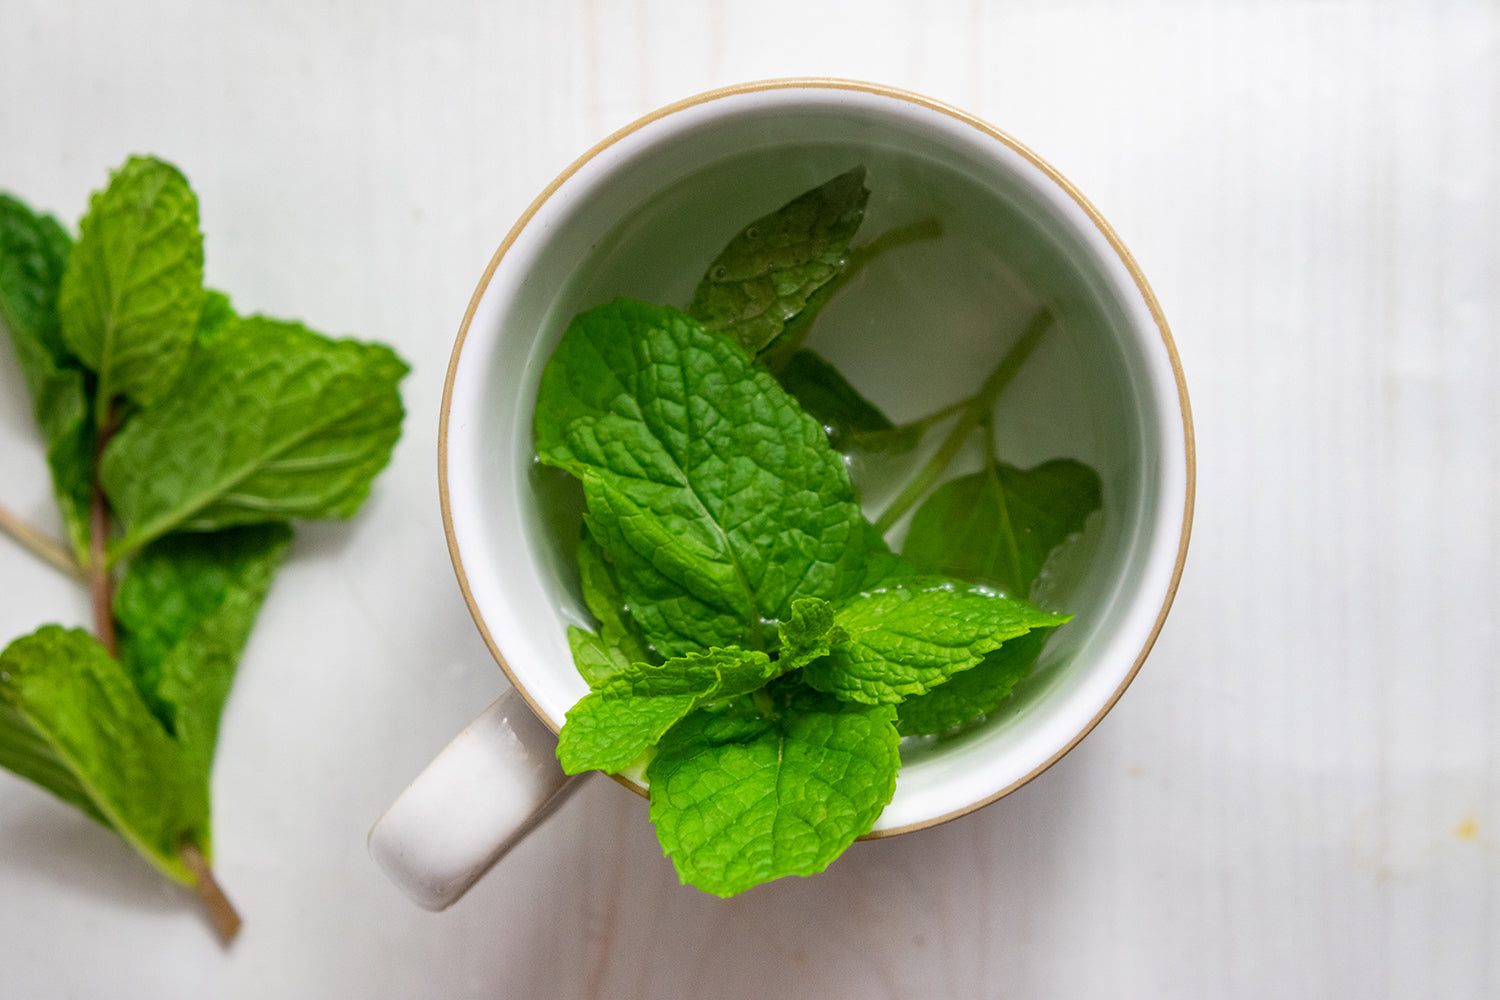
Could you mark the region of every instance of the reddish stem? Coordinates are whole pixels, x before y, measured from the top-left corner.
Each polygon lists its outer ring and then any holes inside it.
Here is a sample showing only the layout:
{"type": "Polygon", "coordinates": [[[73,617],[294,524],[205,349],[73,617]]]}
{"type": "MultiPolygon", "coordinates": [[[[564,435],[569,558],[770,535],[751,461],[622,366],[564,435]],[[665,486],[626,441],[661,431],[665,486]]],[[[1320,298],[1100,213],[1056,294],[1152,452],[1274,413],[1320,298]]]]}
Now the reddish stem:
{"type": "Polygon", "coordinates": [[[196,847],[186,842],[179,848],[179,855],[184,863],[194,875],[194,889],[222,943],[227,946],[235,939],[241,926],[241,920],[238,913],[217,882],[206,860],[196,847]]]}

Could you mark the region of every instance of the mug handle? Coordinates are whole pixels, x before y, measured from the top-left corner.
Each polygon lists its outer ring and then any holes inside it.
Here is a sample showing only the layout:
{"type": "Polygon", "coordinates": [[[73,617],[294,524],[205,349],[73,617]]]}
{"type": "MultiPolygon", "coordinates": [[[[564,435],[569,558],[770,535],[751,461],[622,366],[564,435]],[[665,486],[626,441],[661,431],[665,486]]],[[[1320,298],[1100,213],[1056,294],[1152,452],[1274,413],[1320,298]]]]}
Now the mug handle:
{"type": "Polygon", "coordinates": [[[368,850],[381,869],[415,902],[428,910],[441,911],[460,898],[483,874],[561,804],[581,783],[582,776],[566,776],[555,759],[556,736],[538,720],[513,687],[505,692],[441,751],[374,824],[368,837],[368,850]]]}

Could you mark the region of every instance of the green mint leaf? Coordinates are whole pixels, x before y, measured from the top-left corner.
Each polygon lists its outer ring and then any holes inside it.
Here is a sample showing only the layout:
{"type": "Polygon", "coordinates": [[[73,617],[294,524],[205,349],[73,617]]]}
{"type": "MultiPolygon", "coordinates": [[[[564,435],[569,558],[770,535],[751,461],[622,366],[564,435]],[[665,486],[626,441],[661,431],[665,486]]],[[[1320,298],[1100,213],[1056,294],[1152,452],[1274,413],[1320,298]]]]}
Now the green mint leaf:
{"type": "Polygon", "coordinates": [[[330,340],[295,323],[253,317],[231,322],[195,352],[175,392],[155,406],[137,412],[106,447],[101,466],[101,483],[126,531],[111,550],[114,559],[176,529],[211,530],[234,525],[300,518],[349,517],[368,494],[373,478],[387,462],[399,434],[403,411],[397,386],[408,368],[385,346],[330,340]]]}
{"type": "Polygon", "coordinates": [[[101,427],[110,404],[120,395],[145,405],[163,397],[171,388],[188,357],[202,305],[203,253],[196,197],[177,168],[156,159],[133,157],[112,176],[108,187],[94,195],[61,285],[58,304],[63,341],[98,378],[94,418],[101,427]]]}
{"type": "Polygon", "coordinates": [[[988,652],[1032,629],[1061,624],[1068,618],[1040,610],[1026,602],[946,579],[916,578],[898,581],[886,589],[861,594],[840,605],[835,622],[848,633],[848,641],[838,644],[829,656],[809,664],[802,673],[809,685],[844,699],[869,704],[896,704],[909,697],[926,693],[960,672],[977,665],[988,652]]]}
{"type": "Polygon", "coordinates": [[[859,166],[796,198],[779,209],[755,221],[738,233],[713,261],[698,286],[688,312],[710,329],[726,332],[754,356],[778,337],[788,321],[802,311],[816,292],[840,273],[848,258],[850,244],[862,220],[869,193],[864,184],[865,168],[859,166]]]}
{"type": "Polygon", "coordinates": [[[543,372],[534,422],[541,461],[567,470],[583,481],[589,530],[608,550],[628,608],[649,642],[662,656],[677,656],[715,646],[769,647],[769,622],[786,619],[800,597],[838,598],[853,592],[863,572],[865,525],[843,460],[829,445],[821,428],[734,342],[670,308],[619,300],[576,316],[543,372]]]}
{"type": "Polygon", "coordinates": [[[849,704],[799,688],[775,718],[708,710],[692,713],[665,735],[647,769],[651,814],[660,842],[684,882],[722,897],[786,875],[809,875],[821,871],[853,841],[870,830],[894,792],[899,755],[893,707],[849,704]]]}
{"type": "MultiPolygon", "coordinates": [[[[868,264],[888,252],[913,242],[936,238],[941,235],[941,227],[936,219],[928,219],[883,233],[871,242],[850,250],[839,273],[810,296],[805,307],[789,320],[776,338],[757,353],[757,358],[768,370],[780,375],[805,342],[821,310],[841,289],[849,284],[868,264]]],[[[903,440],[910,436],[907,428],[898,428],[883,432],[873,431],[867,433],[903,440]]]]}
{"type": "Polygon", "coordinates": [[[6,766],[105,822],[166,875],[186,885],[194,878],[177,855],[182,842],[191,841],[206,852],[208,841],[208,788],[194,769],[184,767],[180,748],[153,716],[123,668],[86,632],[50,625],[12,642],[0,656],[0,741],[6,766]]]}
{"type": "Polygon", "coordinates": [[[1030,674],[1051,632],[1052,628],[1037,628],[1025,634],[1006,641],[1001,647],[988,653],[980,663],[951,677],[948,681],[926,693],[903,701],[898,707],[898,729],[903,736],[939,734],[993,713],[1020,681],[1030,674]]]}
{"type": "Polygon", "coordinates": [[[151,544],[133,558],[119,584],[114,604],[121,661],[155,716],[176,739],[207,780],[217,738],[220,717],[241,654],[272,579],[289,546],[292,531],[283,523],[230,528],[220,532],[171,534],[151,544]]]}
{"type": "Polygon", "coordinates": [[[558,740],[557,755],[566,773],[573,774],[595,769],[612,774],[629,765],[683,717],[702,706],[759,690],[781,670],[764,652],[732,648],[717,648],[669,659],[661,665],[638,663],[607,678],[598,689],[583,698],[568,712],[558,740]]]}
{"type": "Polygon", "coordinates": [[[81,560],[87,550],[87,519],[95,441],[85,371],[64,345],[57,310],[58,292],[71,255],[72,239],[51,216],[33,214],[21,201],[0,193],[0,322],[8,331],[21,370],[31,396],[34,413],[46,444],[48,463],[70,543],[81,560]]]}
{"type": "Polygon", "coordinates": [[[570,625],[567,631],[567,637],[576,668],[592,689],[597,689],[605,680],[629,667],[632,662],[619,648],[611,644],[598,635],[578,626],[570,625]]]}
{"type": "Polygon", "coordinates": [[[53,216],[33,213],[22,201],[0,192],[0,319],[10,332],[19,355],[24,343],[29,348],[22,357],[22,371],[34,396],[39,394],[34,372],[26,363],[37,352],[41,352],[54,368],[69,361],[57,316],[58,290],[71,253],[72,239],[53,216]]]}
{"type": "Polygon", "coordinates": [[[793,602],[791,616],[778,626],[779,649],[778,664],[783,672],[799,669],[814,660],[829,654],[833,645],[847,639],[846,633],[836,625],[833,604],[818,598],[804,598],[793,602]]]}
{"type": "Polygon", "coordinates": [[[806,411],[823,425],[834,447],[844,452],[857,444],[861,434],[893,431],[894,427],[887,417],[848,383],[840,372],[815,352],[804,349],[795,353],[777,373],[778,380],[806,411]]]}
{"type": "Polygon", "coordinates": [[[195,342],[202,344],[210,343],[238,317],[233,308],[229,297],[223,293],[210,289],[205,289],[203,304],[195,332],[195,342]]]}
{"type": "Polygon", "coordinates": [[[580,539],[577,554],[582,590],[586,605],[599,623],[599,639],[619,652],[625,662],[655,662],[660,659],[651,650],[641,630],[629,613],[617,576],[604,550],[591,535],[584,533],[580,539]]]}
{"type": "Polygon", "coordinates": [[[1083,528],[1087,517],[1101,506],[1102,486],[1097,472],[1075,460],[1052,460],[1025,471],[993,460],[980,472],[951,480],[937,488],[913,515],[902,553],[926,572],[989,584],[1011,594],[1027,595],[1051,552],[1083,528]]]}

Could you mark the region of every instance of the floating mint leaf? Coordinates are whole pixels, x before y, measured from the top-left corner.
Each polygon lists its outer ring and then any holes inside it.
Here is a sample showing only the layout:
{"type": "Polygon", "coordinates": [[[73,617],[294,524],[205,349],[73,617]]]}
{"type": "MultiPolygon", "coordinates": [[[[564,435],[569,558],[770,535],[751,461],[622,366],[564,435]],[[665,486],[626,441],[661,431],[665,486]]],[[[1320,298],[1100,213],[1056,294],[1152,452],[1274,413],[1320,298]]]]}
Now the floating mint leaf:
{"type": "Polygon", "coordinates": [[[568,712],[557,747],[557,757],[569,775],[596,768],[609,774],[623,769],[659,740],[664,733],[687,714],[705,705],[757,691],[781,670],[764,652],[734,648],[717,648],[673,658],[660,665],[638,663],[612,675],[568,712]]]}
{"type": "Polygon", "coordinates": [[[893,707],[855,705],[795,687],[775,718],[706,710],[693,713],[669,731],[647,769],[652,818],[662,845],[683,881],[720,896],[729,896],[771,879],[820,872],[859,836],[869,831],[894,792],[899,757],[893,707]]]}
{"type": "Polygon", "coordinates": [[[1083,529],[1087,517],[1101,506],[1101,484],[1097,472],[1078,462],[1062,458],[1025,470],[992,460],[983,471],[957,478],[939,486],[913,515],[902,553],[925,571],[996,586],[1007,593],[1026,596],[1052,550],[1083,529]]]}
{"type": "Polygon", "coordinates": [[[196,197],[177,168],[158,160],[134,156],[112,176],[108,187],[94,195],[61,284],[58,305],[62,336],[70,351],[99,377],[94,407],[96,423],[102,427],[107,409],[118,395],[146,405],[166,395],[186,362],[202,306],[203,251],[196,197]]]}
{"type": "Polygon", "coordinates": [[[860,224],[869,195],[863,167],[856,167],[805,193],[741,230],[712,262],[696,290],[688,312],[708,328],[728,333],[753,356],[777,338],[788,320],[802,311],[812,295],[838,275],[847,260],[850,244],[860,224]]]}
{"type": "Polygon", "coordinates": [[[299,518],[348,517],[360,505],[398,438],[403,411],[397,385],[408,369],[387,347],[347,341],[331,341],[297,324],[254,317],[233,322],[197,350],[176,392],[156,406],[138,412],[112,440],[103,457],[100,478],[125,531],[110,552],[117,558],[175,529],[210,530],[234,525],[299,518]]]}
{"type": "Polygon", "coordinates": [[[835,621],[849,636],[830,655],[809,665],[802,673],[809,685],[844,699],[869,704],[894,704],[937,687],[954,675],[978,664],[988,652],[1033,629],[1060,624],[1067,618],[1042,611],[1026,602],[944,579],[920,578],[898,581],[887,589],[859,595],[840,605],[835,621]]]}
{"type": "Polygon", "coordinates": [[[766,622],[786,619],[798,597],[842,597],[853,591],[864,567],[864,524],[845,465],[819,427],[732,341],[673,309],[620,300],[575,317],[542,374],[534,425],[540,459],[582,478],[588,509],[584,522],[609,553],[630,612],[653,648],[668,657],[716,646],[767,648],[770,637],[766,622]]]}

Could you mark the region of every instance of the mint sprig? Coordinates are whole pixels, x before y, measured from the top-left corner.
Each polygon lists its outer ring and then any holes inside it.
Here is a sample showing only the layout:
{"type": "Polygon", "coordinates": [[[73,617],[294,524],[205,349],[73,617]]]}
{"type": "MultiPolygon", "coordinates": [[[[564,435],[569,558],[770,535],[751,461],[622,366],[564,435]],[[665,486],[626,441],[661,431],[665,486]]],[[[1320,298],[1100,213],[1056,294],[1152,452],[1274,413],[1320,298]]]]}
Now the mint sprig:
{"type": "Polygon", "coordinates": [[[992,408],[1053,320],[1044,311],[972,397],[898,427],[830,364],[803,345],[821,308],[873,256],[940,233],[930,222],[891,231],[863,247],[851,247],[869,192],[857,167],[750,224],[711,263],[687,312],[620,299],[574,318],[542,375],[535,420],[538,456],[580,478],[587,506],[578,554],[584,598],[599,629],[568,629],[576,665],[593,690],[567,714],[557,753],[566,771],[644,769],[659,840],[685,882],[727,896],[774,878],[818,872],[873,825],[894,792],[901,736],[940,734],[992,713],[1032,669],[1050,632],[1069,620],[1025,600],[1042,566],[1100,504],[1097,475],[1066,459],[1023,471],[990,458],[982,475],[940,483],[950,461],[978,430],[993,457],[992,408]],[[948,420],[947,436],[876,525],[864,519],[842,449],[902,452],[948,420]],[[890,552],[883,533],[920,501],[902,554],[890,552]]]}
{"type": "Polygon", "coordinates": [[[391,455],[404,415],[397,386],[408,368],[389,348],[327,338],[296,323],[238,315],[225,294],[203,288],[203,244],[195,195],[178,169],[156,158],[133,157],[93,196],[75,242],[59,223],[0,193],[0,314],[30,392],[68,539],[59,544],[0,509],[0,526],[33,552],[89,585],[93,606],[93,632],[46,625],[0,650],[0,764],[42,786],[116,832],[164,875],[195,890],[225,940],[237,933],[239,918],[213,876],[209,785],[220,718],[245,641],[292,539],[291,519],[350,517],[391,455]]]}

